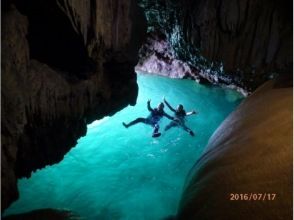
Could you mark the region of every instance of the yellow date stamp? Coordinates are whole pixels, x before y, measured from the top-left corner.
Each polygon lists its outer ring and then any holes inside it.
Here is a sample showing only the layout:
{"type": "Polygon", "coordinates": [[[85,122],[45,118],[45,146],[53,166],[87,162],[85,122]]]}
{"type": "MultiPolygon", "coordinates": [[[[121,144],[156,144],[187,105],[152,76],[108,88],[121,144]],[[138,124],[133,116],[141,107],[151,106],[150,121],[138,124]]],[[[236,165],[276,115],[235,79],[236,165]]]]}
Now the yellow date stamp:
{"type": "Polygon", "coordinates": [[[230,193],[229,196],[229,200],[232,201],[272,201],[276,199],[276,193],[230,193]]]}

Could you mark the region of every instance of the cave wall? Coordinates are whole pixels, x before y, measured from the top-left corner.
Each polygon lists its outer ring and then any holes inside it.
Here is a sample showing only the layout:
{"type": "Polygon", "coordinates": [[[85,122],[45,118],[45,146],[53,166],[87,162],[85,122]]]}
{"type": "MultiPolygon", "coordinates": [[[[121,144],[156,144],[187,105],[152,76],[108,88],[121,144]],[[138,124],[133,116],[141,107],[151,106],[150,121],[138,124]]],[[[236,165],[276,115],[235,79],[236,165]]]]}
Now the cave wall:
{"type": "Polygon", "coordinates": [[[182,60],[204,72],[200,72],[203,76],[212,80],[216,83],[232,84],[252,91],[268,79],[273,78],[280,74],[287,74],[292,73],[293,56],[292,51],[293,44],[292,39],[292,31],[293,27],[292,16],[292,1],[288,0],[283,1],[269,0],[246,0],[242,1],[232,0],[139,0],[140,4],[144,7],[145,12],[148,22],[149,31],[161,32],[165,34],[169,42],[172,46],[176,54],[176,57],[182,60]],[[206,68],[210,69],[208,75],[204,73],[206,68]]]}
{"type": "Polygon", "coordinates": [[[134,72],[134,67],[137,62],[137,53],[146,32],[145,16],[135,0],[110,1],[106,0],[88,0],[78,1],[58,0],[54,1],[50,0],[41,1],[35,0],[23,1],[19,0],[11,1],[1,1],[2,7],[2,61],[1,66],[2,74],[1,137],[2,143],[1,148],[2,210],[8,207],[12,202],[18,198],[17,183],[18,178],[31,176],[31,172],[62,160],[65,153],[75,146],[77,139],[86,134],[86,125],[92,121],[114,113],[128,104],[135,104],[137,92],[136,76],[134,72]]]}
{"type": "Polygon", "coordinates": [[[242,220],[255,219],[292,219],[293,203],[293,122],[293,87],[285,86],[285,82],[280,82],[269,81],[250,96],[223,122],[210,139],[202,155],[192,168],[187,179],[176,219],[181,220],[208,219],[229,220],[238,219],[242,220]],[[238,200],[231,200],[231,194],[239,194],[238,200]],[[263,194],[254,198],[252,194],[263,194]]]}

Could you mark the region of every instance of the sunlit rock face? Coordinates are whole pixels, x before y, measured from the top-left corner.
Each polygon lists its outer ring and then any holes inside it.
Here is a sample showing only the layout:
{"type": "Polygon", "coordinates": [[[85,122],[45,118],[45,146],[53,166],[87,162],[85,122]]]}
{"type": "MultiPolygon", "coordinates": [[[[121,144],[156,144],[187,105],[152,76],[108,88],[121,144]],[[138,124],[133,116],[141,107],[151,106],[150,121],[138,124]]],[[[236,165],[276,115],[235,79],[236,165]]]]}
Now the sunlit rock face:
{"type": "Polygon", "coordinates": [[[136,70],[155,74],[172,78],[188,78],[199,79],[199,71],[195,68],[187,63],[180,60],[176,58],[175,53],[171,45],[164,34],[156,33],[152,32],[147,35],[146,41],[140,49],[139,52],[139,61],[136,66],[136,70]]]}
{"type": "Polygon", "coordinates": [[[145,19],[143,13],[134,0],[115,1],[111,2],[107,0],[86,1],[49,0],[43,1],[32,0],[28,1],[2,1],[2,8],[2,116],[1,150],[2,169],[2,209],[8,207],[10,203],[18,197],[16,181],[19,177],[30,176],[31,172],[48,164],[59,162],[65,153],[76,144],[76,140],[86,132],[86,124],[94,120],[113,113],[127,105],[135,103],[137,92],[136,76],[133,68],[137,62],[137,52],[145,33],[145,19]]]}
{"type": "Polygon", "coordinates": [[[292,1],[257,0],[251,1],[247,0],[243,1],[209,0],[195,0],[177,1],[171,0],[157,1],[141,0],[139,1],[144,9],[148,22],[149,31],[161,32],[165,34],[169,43],[175,52],[176,58],[188,63],[189,64],[200,70],[200,75],[206,77],[210,81],[220,84],[232,84],[250,91],[256,88],[268,79],[274,77],[279,74],[291,73],[292,67],[292,1]]]}
{"type": "Polygon", "coordinates": [[[224,121],[211,138],[202,156],[195,164],[189,175],[179,208],[177,220],[218,219],[222,220],[241,219],[291,219],[293,206],[292,197],[293,193],[292,189],[293,149],[292,133],[293,129],[292,106],[293,95],[291,87],[284,87],[279,83],[270,81],[256,91],[248,98],[224,121]],[[232,200],[231,194],[238,194],[238,200],[232,200]],[[257,197],[252,195],[250,200],[250,193],[263,195],[257,197]]]}
{"type": "Polygon", "coordinates": [[[243,88],[232,83],[229,77],[224,75],[221,76],[217,75],[218,71],[223,72],[222,66],[219,70],[211,69],[212,66],[208,67],[208,66],[202,67],[198,65],[196,66],[191,63],[185,62],[177,57],[176,52],[166,36],[166,35],[158,31],[148,33],[146,41],[140,49],[139,52],[139,61],[135,68],[138,71],[142,71],[151,74],[155,74],[172,78],[189,78],[194,80],[199,83],[205,84],[210,83],[219,85],[223,86],[229,86],[233,88],[238,90],[246,96],[248,95],[249,91],[243,88]]]}

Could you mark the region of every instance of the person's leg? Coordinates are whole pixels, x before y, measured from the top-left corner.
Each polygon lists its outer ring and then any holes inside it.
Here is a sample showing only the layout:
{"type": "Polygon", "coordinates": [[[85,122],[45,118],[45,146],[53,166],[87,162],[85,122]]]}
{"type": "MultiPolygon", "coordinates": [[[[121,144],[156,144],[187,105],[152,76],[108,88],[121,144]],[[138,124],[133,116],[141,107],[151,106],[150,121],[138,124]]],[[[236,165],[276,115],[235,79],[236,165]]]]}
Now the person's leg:
{"type": "Polygon", "coordinates": [[[166,126],[164,130],[166,131],[173,127],[177,126],[178,124],[175,122],[173,121],[171,122],[166,126]]]}
{"type": "Polygon", "coordinates": [[[159,125],[157,124],[155,124],[154,127],[153,133],[158,133],[159,129],[159,125]]]}
{"type": "Polygon", "coordinates": [[[183,123],[182,127],[184,130],[188,132],[191,136],[195,136],[194,132],[184,124],[183,123]]]}
{"type": "Polygon", "coordinates": [[[152,137],[158,137],[162,134],[159,132],[159,126],[160,125],[156,124],[152,127],[154,127],[152,137]]]}
{"type": "Polygon", "coordinates": [[[127,124],[124,122],[121,124],[125,125],[123,126],[127,128],[138,123],[146,123],[146,119],[144,118],[138,118],[134,120],[127,124]]]}

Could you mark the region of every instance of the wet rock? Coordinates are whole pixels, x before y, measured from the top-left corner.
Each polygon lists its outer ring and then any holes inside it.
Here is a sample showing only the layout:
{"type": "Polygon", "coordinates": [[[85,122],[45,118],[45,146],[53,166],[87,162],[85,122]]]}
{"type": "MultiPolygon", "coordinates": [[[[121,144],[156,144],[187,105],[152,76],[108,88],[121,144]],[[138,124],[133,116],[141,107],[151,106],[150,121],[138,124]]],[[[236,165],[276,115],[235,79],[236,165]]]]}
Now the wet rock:
{"type": "Polygon", "coordinates": [[[147,41],[143,45],[139,51],[139,61],[135,68],[136,71],[145,72],[150,74],[154,74],[168,77],[173,78],[189,78],[194,79],[199,81],[203,81],[201,76],[199,74],[200,70],[198,70],[192,66],[187,63],[180,60],[176,58],[174,50],[170,44],[167,40],[165,35],[161,33],[156,32],[152,32],[147,35],[147,41]]]}
{"type": "Polygon", "coordinates": [[[292,72],[292,19],[292,1],[288,1],[279,2],[272,0],[237,1],[217,0],[196,0],[178,1],[170,0],[158,1],[140,0],[142,7],[144,7],[146,16],[148,21],[148,27],[149,31],[159,31],[165,34],[168,41],[175,52],[176,58],[189,64],[202,71],[203,77],[215,83],[221,82],[243,88],[248,91],[252,91],[268,79],[270,78],[273,73],[284,74],[288,74],[292,72]]]}
{"type": "Polygon", "coordinates": [[[194,80],[198,83],[203,84],[215,84],[219,86],[227,87],[238,90],[240,92],[246,97],[250,92],[250,88],[246,87],[238,77],[237,78],[231,75],[224,74],[222,65],[219,70],[214,68],[213,65],[204,68],[199,66],[197,67],[181,60],[176,57],[176,53],[164,34],[157,32],[152,32],[147,35],[147,41],[143,45],[139,51],[139,61],[135,68],[136,71],[140,71],[142,73],[150,74],[154,74],[171,78],[179,78],[181,79],[186,78],[194,80]]]}

